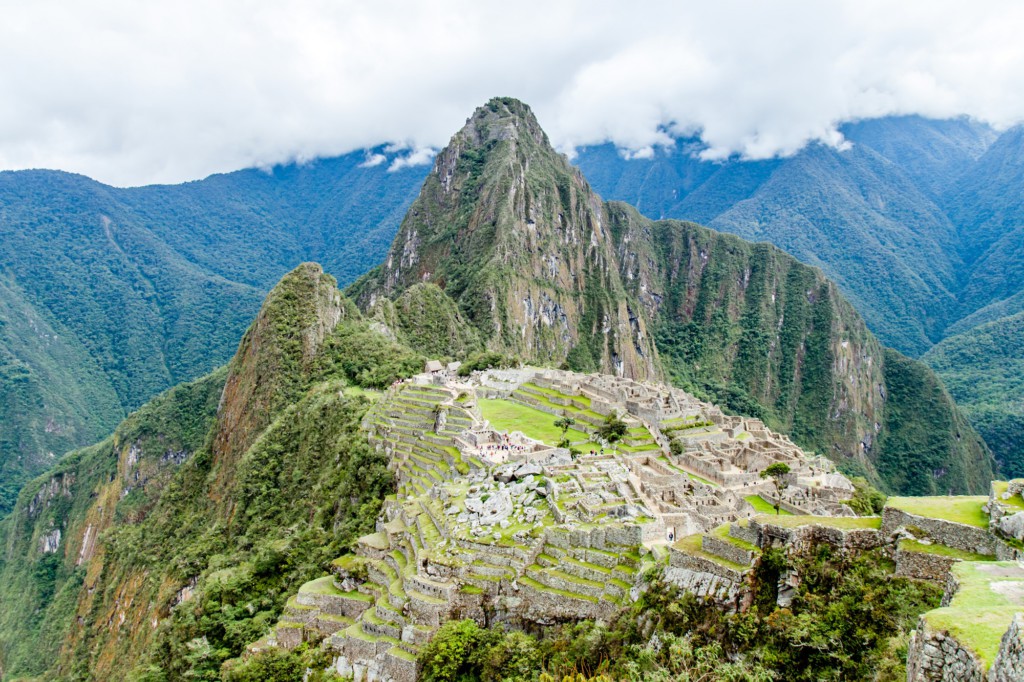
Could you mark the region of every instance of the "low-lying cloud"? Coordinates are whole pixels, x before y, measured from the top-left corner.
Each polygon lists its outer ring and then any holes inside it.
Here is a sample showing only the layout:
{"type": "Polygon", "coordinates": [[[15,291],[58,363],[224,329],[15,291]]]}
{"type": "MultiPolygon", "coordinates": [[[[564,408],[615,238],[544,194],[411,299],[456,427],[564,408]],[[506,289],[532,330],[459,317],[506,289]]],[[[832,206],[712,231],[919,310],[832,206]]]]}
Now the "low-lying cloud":
{"type": "MultiPolygon", "coordinates": [[[[607,0],[502,4],[465,0],[349,2],[256,3],[251,1],[148,3],[112,0],[84,3],[38,0],[6,4],[0,37],[0,168],[58,167],[119,185],[183,181],[220,171],[337,154],[396,141],[408,151],[390,158],[389,170],[430,161],[430,148],[442,147],[477,105],[496,95],[513,95],[531,104],[555,145],[564,150],[609,140],[639,158],[677,134],[700,134],[709,160],[737,154],[756,159],[795,152],[811,140],[843,145],[836,125],[846,120],[912,112],[938,118],[966,114],[1003,127],[1024,120],[1024,44],[1017,31],[1024,23],[1024,4],[1007,0],[976,4],[939,0],[906,2],[793,0],[620,3],[607,0]]],[[[385,163],[368,154],[367,163],[385,163]]]]}

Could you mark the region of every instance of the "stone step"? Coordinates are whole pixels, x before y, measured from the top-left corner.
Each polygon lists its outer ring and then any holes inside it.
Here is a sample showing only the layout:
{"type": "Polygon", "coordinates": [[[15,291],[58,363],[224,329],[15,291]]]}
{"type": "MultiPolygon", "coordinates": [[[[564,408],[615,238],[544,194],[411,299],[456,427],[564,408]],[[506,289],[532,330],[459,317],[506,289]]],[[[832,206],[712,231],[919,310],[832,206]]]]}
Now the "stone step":
{"type": "Polygon", "coordinates": [[[418,574],[412,574],[406,581],[405,585],[407,594],[412,598],[412,593],[414,592],[431,597],[436,600],[447,602],[451,601],[451,596],[454,586],[450,583],[437,581],[418,574]]]}
{"type": "Polygon", "coordinates": [[[279,622],[275,628],[275,638],[279,647],[286,649],[293,649],[297,647],[305,641],[305,626],[299,623],[283,622],[279,622]]]}
{"type": "Polygon", "coordinates": [[[553,588],[527,575],[519,578],[518,582],[521,586],[525,586],[533,589],[539,592],[548,594],[555,595],[562,599],[575,599],[585,602],[596,603],[600,601],[599,597],[594,597],[577,593],[569,592],[564,590],[553,588]]]}
{"type": "Polygon", "coordinates": [[[282,619],[287,618],[295,622],[307,622],[316,616],[319,610],[315,605],[299,604],[296,596],[292,596],[287,602],[283,612],[282,619]]]}
{"type": "Polygon", "coordinates": [[[400,609],[396,608],[384,600],[379,600],[375,605],[374,612],[378,618],[383,621],[392,622],[402,626],[406,625],[406,620],[403,616],[400,609]]]}
{"type": "Polygon", "coordinates": [[[368,610],[363,614],[362,621],[362,630],[369,635],[379,637],[388,637],[400,641],[402,632],[402,626],[396,623],[385,620],[381,618],[373,611],[368,610]]]}
{"type": "Polygon", "coordinates": [[[354,620],[348,616],[319,613],[313,620],[310,625],[314,629],[320,634],[324,636],[329,636],[352,625],[354,620]]]}
{"type": "Polygon", "coordinates": [[[499,565],[477,560],[465,567],[467,572],[482,576],[500,578],[506,577],[511,578],[515,576],[516,572],[511,567],[499,565]]]}
{"type": "Polygon", "coordinates": [[[584,579],[602,583],[608,580],[612,573],[612,569],[607,568],[583,561],[578,560],[567,556],[562,559],[558,566],[559,570],[584,579]]]}
{"type": "Polygon", "coordinates": [[[526,576],[550,588],[575,595],[579,595],[593,599],[599,599],[604,592],[604,587],[603,583],[582,578],[566,573],[555,568],[544,568],[538,565],[534,565],[526,568],[526,576]]]}

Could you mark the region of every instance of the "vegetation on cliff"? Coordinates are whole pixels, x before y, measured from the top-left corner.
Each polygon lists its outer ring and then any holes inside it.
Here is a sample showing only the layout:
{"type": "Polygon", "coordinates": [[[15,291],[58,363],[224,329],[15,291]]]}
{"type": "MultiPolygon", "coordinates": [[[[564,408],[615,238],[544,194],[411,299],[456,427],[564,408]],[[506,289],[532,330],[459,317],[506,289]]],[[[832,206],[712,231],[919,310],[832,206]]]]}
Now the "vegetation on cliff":
{"type": "Polygon", "coordinates": [[[587,680],[706,680],[710,682],[765,682],[776,679],[800,681],[869,679],[894,682],[905,679],[906,639],[920,614],[938,605],[942,590],[931,584],[893,577],[893,566],[875,552],[852,559],[833,554],[826,545],[788,560],[778,551],[766,553],[755,578],[758,596],[752,608],[744,613],[726,614],[712,604],[653,577],[648,592],[606,626],[590,622],[545,628],[536,638],[516,631],[483,630],[472,621],[457,621],[446,624],[421,654],[425,682],[536,680],[541,672],[556,680],[568,674],[585,676],[587,680]],[[781,570],[798,572],[801,583],[791,604],[782,608],[775,603],[778,577],[781,570]]]}
{"type": "Polygon", "coordinates": [[[1024,313],[1018,313],[974,328],[945,340],[929,351],[923,358],[938,374],[993,452],[1004,475],[1011,478],[1024,476],[1024,442],[1019,435],[1024,432],[1024,313]]]}
{"type": "Polygon", "coordinates": [[[415,195],[424,171],[420,167],[388,173],[388,163],[368,167],[363,150],[337,158],[231,173],[181,185],[116,189],[77,175],[53,171],[0,172],[0,420],[0,517],[10,511],[21,485],[50,466],[68,450],[93,443],[110,434],[127,413],[173,385],[197,378],[228,361],[266,293],[283,274],[304,260],[314,259],[347,284],[382,259],[406,208],[415,195]]]}
{"type": "Polygon", "coordinates": [[[0,664],[4,676],[31,675],[66,678],[220,679],[222,662],[237,656],[278,618],[288,593],[318,574],[357,537],[372,529],[383,498],[394,486],[383,454],[372,451],[358,427],[372,397],[363,387],[381,387],[422,368],[423,357],[374,332],[317,266],[303,265],[285,278],[272,292],[227,371],[171,391],[131,416],[107,442],[68,455],[57,469],[25,489],[12,516],[3,523],[4,546],[0,592],[0,664]],[[56,528],[61,537],[44,552],[44,538],[56,528]]]}

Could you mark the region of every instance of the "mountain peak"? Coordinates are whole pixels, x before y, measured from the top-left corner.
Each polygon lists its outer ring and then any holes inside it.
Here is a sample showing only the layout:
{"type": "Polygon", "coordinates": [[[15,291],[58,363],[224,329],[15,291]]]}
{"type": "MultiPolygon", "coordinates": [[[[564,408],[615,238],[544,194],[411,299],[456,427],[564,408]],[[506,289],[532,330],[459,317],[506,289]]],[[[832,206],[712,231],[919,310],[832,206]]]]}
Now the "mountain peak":
{"type": "Polygon", "coordinates": [[[439,156],[419,195],[408,212],[383,266],[353,286],[352,294],[368,310],[383,298],[394,299],[418,283],[431,282],[456,303],[462,317],[471,324],[489,349],[532,361],[558,365],[573,357],[582,358],[575,367],[639,378],[658,376],[660,371],[653,343],[626,294],[615,263],[614,245],[604,206],[577,169],[553,149],[528,105],[511,98],[495,98],[476,110],[439,156]]]}
{"type": "Polygon", "coordinates": [[[519,140],[526,135],[539,145],[550,147],[549,141],[530,107],[519,100],[509,97],[495,97],[476,109],[463,128],[452,141],[460,138],[477,146],[483,146],[490,142],[505,140],[519,140]]]}

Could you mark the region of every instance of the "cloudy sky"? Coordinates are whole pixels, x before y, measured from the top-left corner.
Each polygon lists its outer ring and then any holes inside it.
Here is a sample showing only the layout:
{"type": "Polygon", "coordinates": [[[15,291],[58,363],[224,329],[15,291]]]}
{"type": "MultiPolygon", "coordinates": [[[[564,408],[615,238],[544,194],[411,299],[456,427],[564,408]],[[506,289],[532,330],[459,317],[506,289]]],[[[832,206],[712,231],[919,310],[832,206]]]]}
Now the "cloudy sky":
{"type": "Polygon", "coordinates": [[[794,152],[809,140],[843,143],[834,126],[843,120],[903,113],[942,117],[967,114],[1004,127],[1024,120],[1024,2],[879,1],[831,2],[823,0],[621,2],[433,0],[427,2],[312,0],[306,2],[219,0],[162,2],[67,0],[0,0],[0,170],[40,167],[77,171],[116,185],[182,181],[236,168],[336,154],[388,142],[407,147],[410,162],[429,160],[428,148],[442,146],[476,106],[496,95],[512,95],[529,103],[560,149],[608,140],[641,155],[670,131],[702,134],[710,158],[736,153],[755,158],[794,152]]]}

